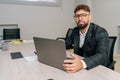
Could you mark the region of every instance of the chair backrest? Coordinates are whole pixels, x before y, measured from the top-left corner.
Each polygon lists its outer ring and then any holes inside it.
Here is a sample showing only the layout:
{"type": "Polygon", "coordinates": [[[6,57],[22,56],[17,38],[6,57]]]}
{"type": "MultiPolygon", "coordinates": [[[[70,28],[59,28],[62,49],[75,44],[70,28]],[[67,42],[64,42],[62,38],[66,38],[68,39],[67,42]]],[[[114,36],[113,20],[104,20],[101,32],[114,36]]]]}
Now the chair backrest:
{"type": "Polygon", "coordinates": [[[69,28],[66,34],[66,39],[70,36],[73,30],[72,28],[69,28]]]}
{"type": "Polygon", "coordinates": [[[20,39],[20,29],[19,28],[15,28],[13,29],[3,29],[3,40],[12,39],[20,39]]]}
{"type": "Polygon", "coordinates": [[[109,36],[109,58],[110,62],[113,62],[113,56],[114,48],[117,37],[115,36],[109,36]]]}

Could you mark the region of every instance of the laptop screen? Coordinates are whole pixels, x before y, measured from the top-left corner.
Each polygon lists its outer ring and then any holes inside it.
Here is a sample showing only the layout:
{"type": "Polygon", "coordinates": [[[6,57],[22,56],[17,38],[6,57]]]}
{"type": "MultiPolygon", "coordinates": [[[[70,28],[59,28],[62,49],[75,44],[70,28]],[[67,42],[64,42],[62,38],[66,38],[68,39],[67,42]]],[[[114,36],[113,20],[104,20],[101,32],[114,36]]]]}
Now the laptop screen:
{"type": "Polygon", "coordinates": [[[62,41],[50,39],[35,37],[33,37],[34,42],[38,58],[38,59],[40,62],[48,65],[59,69],[64,70],[62,64],[63,66],[64,61],[66,58],[66,54],[65,43],[62,41]]]}

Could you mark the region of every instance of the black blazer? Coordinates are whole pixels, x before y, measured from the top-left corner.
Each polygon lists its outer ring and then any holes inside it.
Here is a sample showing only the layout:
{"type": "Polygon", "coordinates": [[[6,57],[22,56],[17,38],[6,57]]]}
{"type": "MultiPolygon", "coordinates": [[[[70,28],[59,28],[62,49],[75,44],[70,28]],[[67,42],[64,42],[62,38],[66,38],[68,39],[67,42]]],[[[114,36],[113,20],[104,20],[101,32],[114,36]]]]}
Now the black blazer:
{"type": "Polygon", "coordinates": [[[66,49],[70,49],[73,44],[74,46],[74,53],[84,57],[84,59],[83,59],[85,62],[87,66],[87,69],[90,69],[96,66],[100,65],[107,66],[108,64],[108,58],[109,44],[109,40],[107,31],[103,28],[93,23],[91,23],[89,27],[88,32],[86,34],[85,41],[83,47],[83,53],[80,53],[79,44],[80,38],[78,26],[77,28],[76,26],[73,30],[72,34],[67,38],[65,42],[66,46],[66,49]]]}

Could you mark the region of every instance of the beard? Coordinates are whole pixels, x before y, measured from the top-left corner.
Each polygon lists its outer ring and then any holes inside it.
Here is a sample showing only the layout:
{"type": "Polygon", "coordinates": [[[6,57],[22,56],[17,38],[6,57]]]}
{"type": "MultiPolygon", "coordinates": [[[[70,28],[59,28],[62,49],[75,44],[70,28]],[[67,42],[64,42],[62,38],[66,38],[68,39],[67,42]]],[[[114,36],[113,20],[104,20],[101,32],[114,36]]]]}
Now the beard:
{"type": "Polygon", "coordinates": [[[77,25],[80,31],[80,29],[85,29],[88,25],[88,23],[83,23],[85,24],[77,24],[77,25]]]}

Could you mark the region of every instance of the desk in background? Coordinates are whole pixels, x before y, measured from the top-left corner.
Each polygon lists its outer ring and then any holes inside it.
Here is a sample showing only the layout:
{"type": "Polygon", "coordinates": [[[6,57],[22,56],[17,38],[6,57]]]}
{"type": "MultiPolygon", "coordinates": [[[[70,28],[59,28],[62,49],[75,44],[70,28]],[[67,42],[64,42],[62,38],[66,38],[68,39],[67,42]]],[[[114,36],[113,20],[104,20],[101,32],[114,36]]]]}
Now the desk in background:
{"type": "Polygon", "coordinates": [[[46,80],[50,79],[59,80],[120,80],[120,74],[116,72],[102,66],[99,66],[90,70],[86,70],[84,69],[76,73],[70,74],[67,73],[63,71],[56,68],[51,67],[41,63],[36,60],[37,61],[29,61],[29,62],[24,59],[26,58],[12,59],[11,58],[10,53],[12,52],[16,52],[20,51],[23,55],[24,57],[31,56],[35,56],[34,52],[35,50],[34,44],[32,43],[25,43],[15,44],[17,45],[10,43],[9,46],[9,50],[7,51],[1,51],[0,54],[0,80],[46,80]]]}

